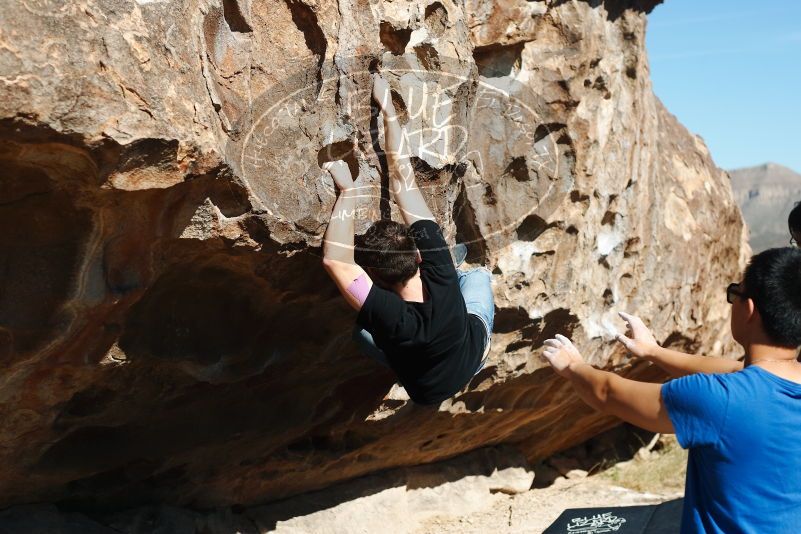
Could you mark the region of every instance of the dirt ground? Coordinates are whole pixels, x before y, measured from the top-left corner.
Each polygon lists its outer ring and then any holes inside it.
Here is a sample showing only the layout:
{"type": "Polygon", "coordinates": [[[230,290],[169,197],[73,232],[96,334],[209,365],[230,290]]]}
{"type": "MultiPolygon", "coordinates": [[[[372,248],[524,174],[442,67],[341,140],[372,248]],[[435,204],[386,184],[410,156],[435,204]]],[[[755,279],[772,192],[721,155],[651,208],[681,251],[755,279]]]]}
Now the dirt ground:
{"type": "Polygon", "coordinates": [[[417,530],[416,534],[510,533],[540,533],[558,518],[564,510],[570,508],[655,504],[682,497],[686,470],[686,452],[680,448],[673,437],[656,436],[639,450],[632,459],[606,465],[602,468],[590,469],[591,474],[577,466],[575,458],[567,456],[552,462],[563,469],[552,481],[546,480],[553,465],[541,466],[538,470],[543,487],[536,487],[524,493],[514,495],[494,494],[494,505],[490,509],[459,517],[433,517],[417,530]]]}

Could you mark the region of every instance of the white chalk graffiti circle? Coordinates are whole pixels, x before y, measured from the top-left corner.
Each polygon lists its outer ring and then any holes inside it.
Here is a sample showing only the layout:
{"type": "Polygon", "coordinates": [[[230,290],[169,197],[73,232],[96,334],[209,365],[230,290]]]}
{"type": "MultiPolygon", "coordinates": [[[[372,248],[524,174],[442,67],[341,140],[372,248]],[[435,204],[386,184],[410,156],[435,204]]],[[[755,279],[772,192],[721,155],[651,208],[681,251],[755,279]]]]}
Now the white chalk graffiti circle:
{"type": "Polygon", "coordinates": [[[617,532],[626,522],[625,518],[618,517],[609,512],[601,514],[598,514],[588,517],[573,518],[567,526],[567,532],[570,534],[599,534],[613,532],[617,532]]]}
{"type": "MultiPolygon", "coordinates": [[[[526,86],[507,80],[499,81],[478,76],[457,59],[439,58],[440,68],[435,72],[400,66],[388,69],[385,75],[394,80],[394,94],[399,100],[408,153],[415,162],[424,162],[433,171],[472,166],[479,176],[485,176],[489,164],[499,174],[505,172],[498,161],[510,154],[521,161],[522,178],[513,177],[509,181],[524,182],[531,176],[544,176],[537,198],[522,211],[504,215],[503,223],[490,228],[481,237],[485,239],[512,232],[530,215],[538,211],[542,199],[554,194],[560,169],[561,132],[553,132],[530,103],[526,86]]],[[[288,222],[297,219],[297,214],[281,204],[270,177],[292,177],[287,183],[297,184],[297,189],[331,197],[336,195],[333,185],[319,166],[317,147],[352,143],[355,161],[365,165],[370,141],[379,137],[372,121],[368,132],[364,128],[372,114],[370,71],[341,72],[317,66],[301,70],[254,100],[248,122],[241,124],[241,135],[230,154],[243,178],[253,187],[259,207],[278,220],[288,222]],[[315,114],[319,109],[337,109],[336,124],[318,124],[315,114]],[[351,87],[347,92],[339,91],[340,86],[351,87]],[[316,70],[319,77],[308,75],[316,70]]],[[[487,184],[474,181],[463,185],[480,197],[487,184]]],[[[380,198],[381,190],[373,185],[359,190],[362,196],[380,198]]],[[[442,187],[436,180],[419,183],[422,189],[442,187]]],[[[369,61],[356,58],[340,63],[366,65],[369,61]]],[[[540,187],[540,183],[532,179],[529,187],[540,187]]]]}

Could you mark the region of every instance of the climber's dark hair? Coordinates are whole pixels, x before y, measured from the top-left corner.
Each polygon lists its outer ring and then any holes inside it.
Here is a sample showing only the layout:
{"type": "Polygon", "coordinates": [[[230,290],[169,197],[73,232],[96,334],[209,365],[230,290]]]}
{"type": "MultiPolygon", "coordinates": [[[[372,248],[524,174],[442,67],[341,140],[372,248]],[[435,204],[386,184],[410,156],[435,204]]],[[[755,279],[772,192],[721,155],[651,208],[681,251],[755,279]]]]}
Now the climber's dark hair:
{"type": "Polygon", "coordinates": [[[801,345],[801,248],[786,247],[766,250],[752,258],[745,272],[744,279],[745,293],[753,300],[760,315],[764,329],[769,338],[778,346],[795,348],[801,345]]]}
{"type": "Polygon", "coordinates": [[[398,283],[404,283],[414,276],[418,271],[417,254],[417,248],[410,229],[407,225],[389,220],[376,221],[362,236],[357,236],[355,246],[355,261],[364,268],[373,280],[380,286],[388,289],[398,283]]]}
{"type": "Polygon", "coordinates": [[[798,202],[792,210],[789,215],[788,222],[789,229],[791,233],[795,236],[801,234],[801,202],[798,202]]]}

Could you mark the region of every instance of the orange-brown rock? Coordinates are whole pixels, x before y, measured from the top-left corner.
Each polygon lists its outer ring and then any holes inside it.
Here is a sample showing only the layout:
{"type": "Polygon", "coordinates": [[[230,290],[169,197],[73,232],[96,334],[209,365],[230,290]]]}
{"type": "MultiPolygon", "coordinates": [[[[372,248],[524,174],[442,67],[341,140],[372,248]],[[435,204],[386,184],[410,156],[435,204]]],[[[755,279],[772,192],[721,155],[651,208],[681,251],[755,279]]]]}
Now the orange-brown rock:
{"type": "Polygon", "coordinates": [[[583,405],[537,356],[543,339],[559,332],[570,335],[593,363],[646,379],[662,379],[652,367],[631,364],[613,339],[619,308],[643,315],[664,344],[719,355],[731,349],[723,290],[743,266],[743,225],[725,174],[716,168],[703,142],[686,131],[652,94],[645,48],[646,14],[656,1],[340,0],[9,0],[0,15],[0,240],[0,507],[39,501],[114,508],[153,501],[195,507],[268,502],[381,470],[442,460],[486,446],[506,444],[533,460],[571,446],[614,424],[583,405]],[[484,262],[494,270],[497,318],[490,362],[463,393],[434,410],[415,408],[389,395],[394,378],[356,350],[349,337],[354,317],[320,267],[319,246],[334,199],[331,182],[318,163],[341,156],[376,194],[363,200],[360,227],[394,209],[379,186],[386,171],[380,148],[382,138],[369,104],[371,68],[386,74],[407,130],[420,180],[450,238],[469,242],[471,263],[484,262]]]}

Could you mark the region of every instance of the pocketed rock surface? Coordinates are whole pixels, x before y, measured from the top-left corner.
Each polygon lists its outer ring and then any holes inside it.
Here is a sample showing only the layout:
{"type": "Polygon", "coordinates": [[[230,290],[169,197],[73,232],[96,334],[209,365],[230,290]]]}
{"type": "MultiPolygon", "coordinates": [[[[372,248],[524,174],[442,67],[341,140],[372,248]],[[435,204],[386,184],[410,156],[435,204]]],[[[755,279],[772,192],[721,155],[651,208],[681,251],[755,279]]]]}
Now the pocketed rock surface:
{"type": "Polygon", "coordinates": [[[617,423],[586,408],[538,356],[544,340],[559,332],[571,337],[591,363],[642,379],[663,380],[654,368],[630,361],[613,339],[622,309],[645,317],[662,344],[682,349],[734,357],[723,290],[745,266],[744,226],[726,175],[715,166],[703,141],[685,130],[652,93],[645,47],[646,18],[657,1],[486,1],[144,0],[7,0],[0,16],[0,277],[0,508],[36,502],[103,510],[157,503],[196,508],[262,504],[384,470],[445,460],[486,446],[510,446],[531,463],[578,443],[617,423]],[[451,242],[469,243],[469,264],[485,264],[495,273],[496,323],[488,365],[463,391],[437,408],[419,408],[391,394],[393,375],[358,353],[349,336],[355,317],[321,268],[320,244],[334,201],[333,184],[319,163],[344,157],[364,188],[358,230],[382,215],[399,215],[380,186],[386,173],[382,136],[369,104],[370,70],[380,69],[390,83],[421,186],[451,242]]]}

